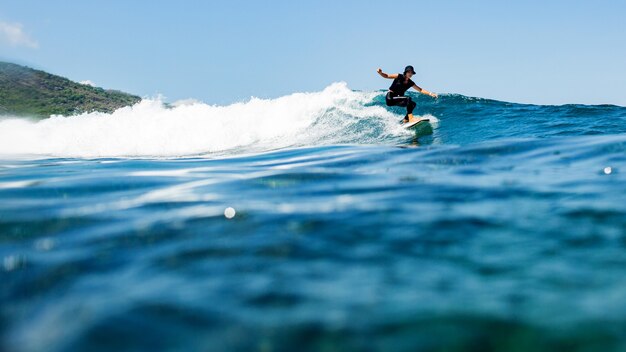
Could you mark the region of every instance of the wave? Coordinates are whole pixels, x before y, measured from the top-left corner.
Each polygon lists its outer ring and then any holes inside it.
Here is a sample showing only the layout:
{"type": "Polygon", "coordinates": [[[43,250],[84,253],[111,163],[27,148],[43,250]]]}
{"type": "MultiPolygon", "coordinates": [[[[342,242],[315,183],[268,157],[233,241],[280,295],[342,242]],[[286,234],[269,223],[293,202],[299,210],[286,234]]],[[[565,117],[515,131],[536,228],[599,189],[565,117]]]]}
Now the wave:
{"type": "Polygon", "coordinates": [[[94,112],[68,117],[56,116],[36,122],[24,119],[7,119],[0,121],[0,154],[57,156],[64,157],[125,157],[184,156],[216,153],[229,154],[244,152],[257,152],[296,146],[354,143],[380,143],[409,133],[398,126],[399,117],[382,106],[369,104],[380,92],[358,92],[350,90],[345,83],[334,83],[320,92],[306,93],[297,93],[273,99],[252,98],[248,101],[225,106],[209,105],[195,101],[181,101],[168,106],[160,99],[146,99],[133,106],[120,109],[110,114],[94,112]]]}
{"type": "MultiPolygon", "coordinates": [[[[106,157],[142,157],[225,156],[262,152],[292,147],[317,146],[340,144],[404,144],[415,139],[413,132],[402,129],[398,123],[404,114],[404,108],[385,106],[385,91],[363,92],[350,90],[345,82],[331,84],[320,92],[296,93],[274,99],[252,98],[248,101],[225,106],[210,105],[193,100],[183,100],[168,105],[160,99],[145,99],[133,106],[120,109],[110,114],[93,112],[75,116],[56,116],[40,121],[15,118],[0,120],[0,156],[71,157],[93,158],[106,157]]],[[[546,138],[567,136],[626,134],[626,108],[612,105],[577,105],[547,106],[512,103],[453,94],[443,94],[437,100],[415,93],[409,93],[417,103],[416,115],[431,118],[435,133],[419,140],[421,144],[463,145],[508,138],[546,138]]]]}

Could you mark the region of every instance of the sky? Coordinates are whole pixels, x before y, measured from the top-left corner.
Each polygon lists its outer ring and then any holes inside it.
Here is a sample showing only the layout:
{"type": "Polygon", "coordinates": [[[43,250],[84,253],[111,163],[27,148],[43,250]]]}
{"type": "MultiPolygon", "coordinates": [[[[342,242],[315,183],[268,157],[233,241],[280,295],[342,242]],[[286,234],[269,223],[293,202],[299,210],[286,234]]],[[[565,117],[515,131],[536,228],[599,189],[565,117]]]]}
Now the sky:
{"type": "Polygon", "coordinates": [[[375,74],[378,67],[389,73],[401,72],[408,63],[416,67],[415,82],[423,88],[440,93],[454,93],[522,103],[551,104],[577,103],[626,105],[626,0],[580,1],[576,0],[474,1],[407,1],[401,2],[353,0],[190,1],[68,0],[64,1],[0,0],[0,59],[40,69],[78,81],[89,81],[108,89],[117,89],[147,97],[163,96],[165,100],[196,99],[212,104],[228,104],[246,100],[251,97],[272,98],[296,92],[318,91],[334,82],[346,81],[350,89],[368,91],[388,88],[389,82],[375,74]]]}

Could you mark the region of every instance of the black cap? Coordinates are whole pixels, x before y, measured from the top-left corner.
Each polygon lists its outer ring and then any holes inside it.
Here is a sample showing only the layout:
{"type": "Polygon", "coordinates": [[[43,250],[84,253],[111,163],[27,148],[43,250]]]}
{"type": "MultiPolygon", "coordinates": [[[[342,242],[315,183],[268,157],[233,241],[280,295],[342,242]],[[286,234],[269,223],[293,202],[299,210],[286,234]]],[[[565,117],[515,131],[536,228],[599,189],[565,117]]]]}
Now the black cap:
{"type": "Polygon", "coordinates": [[[404,73],[411,72],[412,74],[416,74],[416,72],[414,70],[413,66],[410,65],[405,68],[404,73]]]}

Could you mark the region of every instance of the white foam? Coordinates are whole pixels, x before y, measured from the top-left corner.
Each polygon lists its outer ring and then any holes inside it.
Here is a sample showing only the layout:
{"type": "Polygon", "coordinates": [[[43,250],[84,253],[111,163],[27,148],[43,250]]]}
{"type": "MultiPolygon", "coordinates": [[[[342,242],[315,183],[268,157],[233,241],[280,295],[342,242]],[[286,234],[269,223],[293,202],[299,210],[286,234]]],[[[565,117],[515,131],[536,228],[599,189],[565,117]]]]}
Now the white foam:
{"type": "Polygon", "coordinates": [[[225,106],[208,105],[197,101],[183,101],[173,104],[171,108],[166,107],[160,99],[145,99],[133,106],[120,109],[111,114],[93,112],[70,117],[56,116],[40,121],[21,119],[10,119],[0,120],[0,154],[75,157],[164,157],[209,154],[213,153],[232,154],[276,149],[285,147],[343,143],[376,143],[381,137],[399,135],[404,133],[397,123],[398,118],[381,106],[366,105],[379,93],[375,92],[364,93],[351,91],[344,82],[332,84],[320,92],[293,94],[274,99],[264,99],[252,98],[248,101],[225,106]]]}
{"type": "Polygon", "coordinates": [[[433,115],[429,114],[427,114],[420,117],[423,119],[429,119],[430,124],[435,128],[438,127],[439,121],[439,119],[433,115]]]}

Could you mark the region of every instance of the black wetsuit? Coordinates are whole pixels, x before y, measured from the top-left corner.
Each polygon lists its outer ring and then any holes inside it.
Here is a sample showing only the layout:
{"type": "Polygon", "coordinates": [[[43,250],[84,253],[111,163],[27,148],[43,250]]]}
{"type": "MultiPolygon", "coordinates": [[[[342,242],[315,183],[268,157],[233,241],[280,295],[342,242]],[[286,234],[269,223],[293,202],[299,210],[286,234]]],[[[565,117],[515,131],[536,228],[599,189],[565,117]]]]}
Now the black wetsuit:
{"type": "Polygon", "coordinates": [[[399,73],[397,78],[395,78],[386,96],[386,102],[387,106],[401,106],[407,108],[407,114],[404,119],[408,119],[408,114],[412,114],[413,111],[417,104],[412,101],[411,97],[405,96],[404,95],[407,90],[416,84],[410,79],[405,83],[405,76],[399,73]]]}

